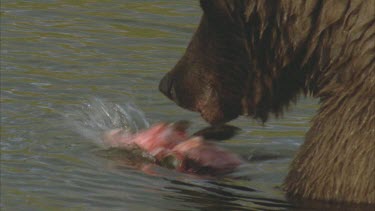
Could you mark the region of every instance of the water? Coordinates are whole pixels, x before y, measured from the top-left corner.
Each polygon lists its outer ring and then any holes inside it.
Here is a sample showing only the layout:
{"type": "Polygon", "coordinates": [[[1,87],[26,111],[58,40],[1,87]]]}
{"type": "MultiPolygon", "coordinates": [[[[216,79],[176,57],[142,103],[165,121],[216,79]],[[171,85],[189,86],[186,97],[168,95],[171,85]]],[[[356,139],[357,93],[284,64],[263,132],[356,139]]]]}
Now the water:
{"type": "Polygon", "coordinates": [[[221,178],[204,178],[176,172],[162,168],[156,169],[156,174],[149,174],[128,163],[121,153],[106,150],[95,144],[100,132],[110,125],[117,125],[127,121],[131,129],[135,130],[160,121],[190,120],[193,124],[191,130],[197,130],[207,126],[197,114],[179,108],[157,91],[157,85],[163,74],[172,68],[183,52],[202,14],[196,1],[134,1],[50,0],[19,1],[1,0],[1,210],[216,210],[265,210],[304,209],[311,205],[292,203],[286,199],[280,188],[294,153],[302,142],[304,134],[309,129],[309,121],[316,111],[316,100],[303,99],[279,120],[272,119],[264,125],[248,118],[239,118],[231,123],[243,130],[238,136],[219,144],[247,159],[247,163],[234,173],[221,178]],[[101,110],[86,107],[94,99],[103,99],[106,103],[101,110]],[[82,111],[94,120],[82,123],[77,111],[82,111]],[[134,111],[129,119],[121,109],[134,111]],[[145,115],[138,113],[137,109],[143,111],[145,115]]]}

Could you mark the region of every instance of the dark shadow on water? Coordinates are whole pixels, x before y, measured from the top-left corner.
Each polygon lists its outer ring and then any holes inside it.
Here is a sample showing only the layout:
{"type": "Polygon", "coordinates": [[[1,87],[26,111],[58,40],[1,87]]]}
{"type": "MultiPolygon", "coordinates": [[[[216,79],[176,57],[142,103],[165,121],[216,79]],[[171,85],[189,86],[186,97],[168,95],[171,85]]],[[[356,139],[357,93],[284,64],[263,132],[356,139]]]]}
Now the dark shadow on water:
{"type": "Polygon", "coordinates": [[[286,210],[297,211],[318,210],[341,211],[373,211],[375,210],[373,205],[364,204],[342,203],[337,203],[314,200],[300,199],[288,197],[285,201],[281,200],[254,196],[252,194],[261,192],[249,187],[247,187],[229,184],[228,182],[219,180],[206,181],[207,183],[198,185],[177,180],[169,180],[172,186],[166,188],[179,194],[171,194],[163,196],[168,200],[173,200],[187,202],[196,209],[200,210],[215,211],[238,210],[286,210]]]}
{"type": "Polygon", "coordinates": [[[319,210],[340,211],[374,211],[375,209],[374,205],[365,204],[345,203],[329,202],[317,200],[312,200],[304,199],[297,197],[288,196],[287,198],[289,203],[293,204],[296,208],[291,209],[292,211],[313,210],[319,210]]]}
{"type": "Polygon", "coordinates": [[[207,183],[200,185],[190,183],[176,180],[169,180],[173,186],[167,187],[166,188],[179,194],[172,194],[163,196],[169,200],[173,200],[186,202],[196,209],[200,210],[215,211],[238,210],[283,210],[291,208],[293,207],[285,201],[273,199],[249,196],[252,193],[258,192],[257,190],[243,186],[233,185],[225,181],[208,181],[207,183]]]}
{"type": "MultiPolygon", "coordinates": [[[[164,187],[165,191],[162,197],[168,201],[175,201],[189,206],[189,210],[223,211],[230,210],[238,210],[242,211],[249,210],[284,210],[301,211],[310,210],[357,211],[373,211],[375,207],[365,204],[331,203],[315,200],[308,200],[289,196],[285,200],[263,197],[262,191],[254,188],[237,184],[238,180],[253,180],[250,178],[238,177],[233,177],[229,174],[218,177],[193,175],[177,172],[173,170],[154,165],[154,168],[149,171],[145,171],[143,167],[153,163],[152,159],[147,157],[140,157],[138,152],[130,153],[123,150],[113,149],[108,150],[99,150],[95,152],[96,155],[114,161],[117,170],[124,171],[127,169],[137,169],[149,175],[161,178],[168,181],[168,185],[164,187]]],[[[177,208],[167,210],[182,210],[177,208]]]]}

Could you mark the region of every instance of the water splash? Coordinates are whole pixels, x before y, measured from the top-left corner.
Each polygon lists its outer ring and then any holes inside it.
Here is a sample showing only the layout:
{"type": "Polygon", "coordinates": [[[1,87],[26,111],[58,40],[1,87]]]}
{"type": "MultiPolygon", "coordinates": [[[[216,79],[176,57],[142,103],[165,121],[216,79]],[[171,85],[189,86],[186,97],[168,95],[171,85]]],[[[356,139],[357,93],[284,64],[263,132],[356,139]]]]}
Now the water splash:
{"type": "Polygon", "coordinates": [[[74,130],[86,138],[93,141],[100,146],[105,147],[101,139],[103,132],[110,130],[110,129],[121,128],[131,133],[135,133],[142,129],[149,127],[149,123],[146,118],[143,112],[134,105],[133,103],[129,102],[122,106],[114,103],[108,102],[99,98],[93,98],[78,108],[64,114],[68,124],[72,126],[74,130]]]}

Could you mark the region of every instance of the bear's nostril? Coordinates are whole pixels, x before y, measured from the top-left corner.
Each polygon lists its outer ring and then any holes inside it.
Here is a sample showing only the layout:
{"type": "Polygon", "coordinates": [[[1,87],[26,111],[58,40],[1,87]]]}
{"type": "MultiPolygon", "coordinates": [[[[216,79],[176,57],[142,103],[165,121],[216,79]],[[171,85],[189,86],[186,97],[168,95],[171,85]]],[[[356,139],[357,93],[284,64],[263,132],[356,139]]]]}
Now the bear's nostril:
{"type": "Polygon", "coordinates": [[[160,80],[159,87],[160,92],[162,93],[169,98],[170,98],[170,93],[171,85],[170,80],[168,74],[166,75],[160,80]]]}
{"type": "Polygon", "coordinates": [[[173,81],[170,77],[169,74],[166,74],[161,80],[159,84],[159,90],[166,96],[170,99],[173,100],[174,97],[172,93],[173,89],[173,81]]]}
{"type": "Polygon", "coordinates": [[[170,98],[176,102],[177,102],[178,97],[177,99],[177,97],[175,88],[173,82],[172,82],[169,90],[170,98]]]}

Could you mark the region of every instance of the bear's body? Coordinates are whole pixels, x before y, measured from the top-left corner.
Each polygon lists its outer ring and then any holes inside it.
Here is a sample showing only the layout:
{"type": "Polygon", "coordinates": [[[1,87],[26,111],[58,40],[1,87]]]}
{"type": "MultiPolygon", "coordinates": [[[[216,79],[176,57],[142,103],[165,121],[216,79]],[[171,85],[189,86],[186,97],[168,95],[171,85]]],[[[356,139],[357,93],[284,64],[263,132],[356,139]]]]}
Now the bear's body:
{"type": "Polygon", "coordinates": [[[201,0],[201,6],[204,12],[199,26],[184,55],[174,68],[162,80],[159,87],[162,92],[180,106],[200,113],[204,119],[212,124],[220,124],[231,120],[243,114],[266,121],[270,113],[279,116],[290,103],[295,101],[300,93],[320,98],[321,107],[312,121],[312,126],[308,132],[304,143],[293,162],[284,186],[288,194],[301,196],[306,198],[361,203],[375,203],[375,0],[355,0],[351,1],[331,0],[308,0],[304,1],[282,0],[278,1],[264,0],[201,0]]]}

